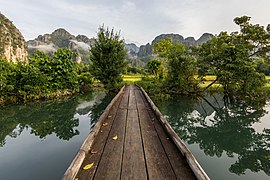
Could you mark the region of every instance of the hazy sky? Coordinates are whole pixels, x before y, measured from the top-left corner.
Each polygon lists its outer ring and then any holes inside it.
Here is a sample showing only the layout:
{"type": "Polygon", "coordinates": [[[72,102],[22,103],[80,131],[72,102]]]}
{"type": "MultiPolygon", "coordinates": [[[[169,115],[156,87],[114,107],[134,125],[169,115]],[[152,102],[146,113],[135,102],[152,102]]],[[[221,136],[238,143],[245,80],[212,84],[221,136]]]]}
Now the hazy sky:
{"type": "Polygon", "coordinates": [[[60,27],[64,28],[71,33],[75,35],[80,34],[84,34],[90,37],[95,37],[98,27],[103,24],[117,30],[121,30],[121,34],[127,42],[134,42],[138,45],[153,41],[154,37],[162,33],[177,33],[183,35],[184,37],[193,36],[197,39],[205,32],[217,34],[221,31],[234,31],[239,29],[233,22],[233,18],[237,16],[247,15],[252,17],[252,23],[258,23],[265,26],[270,23],[270,0],[176,0],[95,0],[6,0],[0,0],[0,11],[12,21],[19,29],[23,34],[26,40],[33,39],[41,34],[50,33],[60,27]]]}

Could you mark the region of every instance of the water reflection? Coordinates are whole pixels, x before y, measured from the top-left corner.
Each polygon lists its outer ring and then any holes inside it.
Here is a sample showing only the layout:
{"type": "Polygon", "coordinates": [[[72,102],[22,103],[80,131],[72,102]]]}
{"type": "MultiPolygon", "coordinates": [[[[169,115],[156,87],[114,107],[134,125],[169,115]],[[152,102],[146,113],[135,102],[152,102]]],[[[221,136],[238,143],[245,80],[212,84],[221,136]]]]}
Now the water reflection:
{"type": "Polygon", "coordinates": [[[230,166],[229,171],[238,175],[243,175],[248,169],[254,172],[264,171],[270,177],[270,127],[265,126],[265,128],[260,132],[255,129],[253,125],[256,123],[260,123],[261,119],[266,116],[270,109],[270,105],[265,103],[267,102],[253,103],[250,105],[246,105],[242,102],[232,104],[224,103],[224,98],[220,95],[216,94],[212,96],[208,95],[203,98],[191,99],[188,97],[180,97],[174,98],[174,102],[159,102],[158,105],[163,113],[167,115],[170,122],[178,134],[189,144],[198,144],[200,148],[208,156],[220,158],[225,153],[229,159],[233,157],[238,160],[230,166]]]}
{"type": "MultiPolygon", "coordinates": [[[[112,95],[108,94],[105,99],[106,93],[97,92],[90,94],[77,96],[71,99],[46,102],[35,103],[24,105],[10,106],[4,107],[0,109],[0,147],[3,147],[6,143],[6,137],[10,136],[10,137],[14,138],[18,137],[22,133],[24,129],[30,129],[30,133],[42,139],[47,138],[45,137],[54,133],[58,138],[64,140],[68,140],[75,136],[80,134],[78,129],[79,123],[78,115],[82,116],[83,115],[90,117],[91,120],[96,120],[99,117],[103,110],[111,99],[112,95]]],[[[90,121],[90,125],[93,126],[94,122],[90,121]]]]}

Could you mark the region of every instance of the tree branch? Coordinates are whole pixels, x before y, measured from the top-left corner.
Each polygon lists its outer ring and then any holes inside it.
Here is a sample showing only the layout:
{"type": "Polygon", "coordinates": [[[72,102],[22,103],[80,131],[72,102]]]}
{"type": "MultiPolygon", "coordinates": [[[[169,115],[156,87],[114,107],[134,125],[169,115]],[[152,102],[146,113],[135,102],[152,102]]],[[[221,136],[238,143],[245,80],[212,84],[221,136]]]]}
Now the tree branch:
{"type": "Polygon", "coordinates": [[[215,80],[206,87],[205,88],[204,90],[206,90],[218,81],[218,78],[215,79],[215,80]]]}

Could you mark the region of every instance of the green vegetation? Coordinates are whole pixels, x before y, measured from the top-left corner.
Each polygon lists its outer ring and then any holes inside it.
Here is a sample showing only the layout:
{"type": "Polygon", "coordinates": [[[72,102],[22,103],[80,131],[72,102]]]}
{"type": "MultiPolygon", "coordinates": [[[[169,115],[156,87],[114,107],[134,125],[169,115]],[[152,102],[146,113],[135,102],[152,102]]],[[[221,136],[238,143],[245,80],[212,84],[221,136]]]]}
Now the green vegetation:
{"type": "MultiPolygon", "coordinates": [[[[206,91],[222,91],[228,97],[233,100],[239,99],[243,97],[251,99],[264,96],[266,93],[270,94],[269,79],[264,77],[270,72],[270,61],[269,57],[270,47],[270,24],[266,27],[250,24],[250,17],[244,16],[235,18],[234,21],[240,27],[240,31],[233,32],[230,34],[223,32],[197,47],[190,46],[188,47],[171,39],[163,39],[153,44],[153,51],[158,57],[143,64],[140,60],[128,59],[126,55],[124,40],[120,38],[120,33],[116,33],[108,28],[100,27],[95,41],[91,47],[90,54],[89,65],[78,65],[74,61],[77,54],[67,49],[60,49],[51,56],[38,52],[31,57],[27,63],[20,63],[14,64],[1,60],[0,67],[1,72],[0,81],[0,100],[14,102],[53,97],[66,93],[70,94],[77,92],[81,89],[85,90],[89,88],[89,84],[96,83],[102,83],[107,90],[115,90],[121,86],[123,79],[125,83],[137,83],[143,86],[151,95],[163,97],[167,97],[171,94],[189,94],[197,95],[206,91]]],[[[59,41],[60,44],[65,42],[59,41]]]]}
{"type": "Polygon", "coordinates": [[[154,75],[157,76],[162,64],[162,61],[157,59],[154,59],[147,61],[146,67],[147,66],[149,72],[154,75]]]}
{"type": "Polygon", "coordinates": [[[133,82],[131,83],[141,81],[144,76],[142,75],[123,75],[122,78],[124,82],[133,82]]]}
{"type": "Polygon", "coordinates": [[[240,27],[240,31],[233,32],[230,34],[223,32],[197,47],[187,47],[179,43],[173,43],[172,39],[162,40],[154,44],[154,51],[161,59],[163,63],[153,60],[147,64],[149,70],[152,74],[156,75],[160,65],[163,64],[167,71],[162,78],[144,79],[146,81],[139,83],[151,93],[174,94],[198,94],[210,90],[216,90],[224,92],[225,96],[231,100],[235,100],[243,98],[254,99],[262,97],[269,92],[266,84],[268,80],[265,76],[269,69],[270,65],[269,53],[270,51],[270,24],[266,28],[257,24],[256,25],[250,24],[250,17],[244,16],[235,18],[234,21],[240,27]]]}
{"type": "Polygon", "coordinates": [[[126,53],[124,46],[124,40],[120,38],[120,33],[114,33],[113,29],[110,31],[102,26],[99,30],[97,39],[95,39],[95,43],[91,47],[90,54],[90,58],[92,69],[91,73],[101,82],[102,82],[107,89],[112,90],[116,89],[118,84],[122,81],[121,75],[124,69],[127,64],[125,61],[126,53]]]}
{"type": "Polygon", "coordinates": [[[29,101],[29,100],[44,99],[73,94],[74,92],[78,92],[81,85],[92,84],[92,77],[89,73],[84,70],[87,66],[80,66],[73,60],[77,54],[67,49],[60,49],[56,52],[55,52],[53,57],[48,56],[42,52],[38,52],[30,58],[28,63],[22,62],[14,63],[10,63],[4,60],[0,60],[0,68],[1,72],[0,81],[0,104],[7,102],[13,102],[13,103],[29,101]]]}
{"type": "Polygon", "coordinates": [[[270,38],[270,31],[264,30],[264,27],[257,25],[253,25],[249,23],[250,18],[245,16],[239,18],[235,18],[235,23],[240,26],[240,32],[234,32],[229,35],[225,32],[221,33],[207,42],[201,45],[198,49],[198,58],[202,65],[202,74],[206,73],[210,70],[216,75],[216,79],[223,87],[225,94],[230,95],[240,94],[250,96],[254,96],[258,94],[259,89],[265,85],[266,81],[263,73],[259,73],[256,69],[257,63],[257,59],[269,59],[266,55],[270,50],[269,45],[265,40],[270,38]]]}

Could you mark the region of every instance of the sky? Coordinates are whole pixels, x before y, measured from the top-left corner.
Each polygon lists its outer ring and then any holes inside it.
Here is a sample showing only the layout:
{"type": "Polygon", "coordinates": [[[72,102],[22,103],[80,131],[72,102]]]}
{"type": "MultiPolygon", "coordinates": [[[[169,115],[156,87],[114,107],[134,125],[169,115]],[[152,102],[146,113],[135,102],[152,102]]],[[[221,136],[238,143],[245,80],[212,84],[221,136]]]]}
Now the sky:
{"type": "Polygon", "coordinates": [[[269,10],[270,4],[270,0],[175,0],[82,0],[0,0],[0,12],[10,19],[22,33],[26,40],[34,39],[39,35],[52,32],[58,28],[64,28],[72,34],[76,35],[81,34],[91,37],[96,37],[99,26],[103,25],[121,32],[121,35],[127,43],[133,43],[140,45],[150,42],[158,35],[164,33],[176,33],[186,37],[193,36],[196,40],[205,32],[217,34],[222,31],[232,32],[238,30],[238,26],[233,23],[233,18],[245,15],[252,17],[251,22],[265,26],[270,23],[270,14],[269,10]]]}

